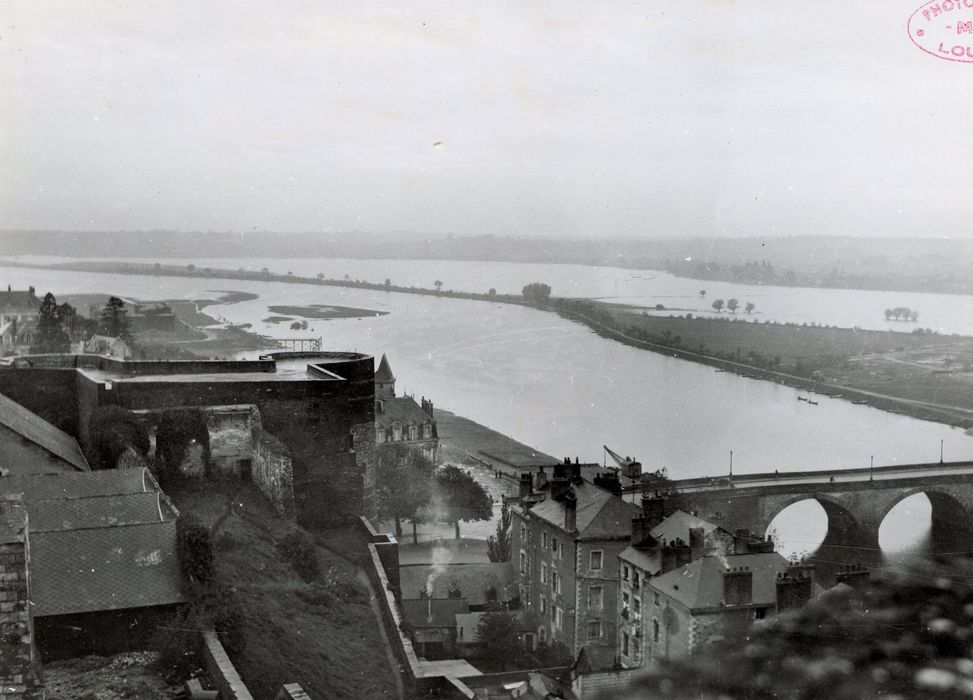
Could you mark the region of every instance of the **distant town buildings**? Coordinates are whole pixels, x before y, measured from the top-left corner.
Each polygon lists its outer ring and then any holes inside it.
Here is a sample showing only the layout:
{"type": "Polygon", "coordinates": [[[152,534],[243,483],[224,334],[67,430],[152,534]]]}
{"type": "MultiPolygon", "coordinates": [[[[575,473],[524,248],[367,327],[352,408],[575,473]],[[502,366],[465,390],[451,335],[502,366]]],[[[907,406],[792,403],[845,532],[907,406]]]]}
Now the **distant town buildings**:
{"type": "Polygon", "coordinates": [[[437,461],[439,444],[433,402],[423,397],[418,405],[412,396],[396,397],[395,392],[395,377],[384,353],[375,374],[375,420],[376,444],[380,446],[384,444],[402,444],[419,450],[434,463],[437,461]]]}

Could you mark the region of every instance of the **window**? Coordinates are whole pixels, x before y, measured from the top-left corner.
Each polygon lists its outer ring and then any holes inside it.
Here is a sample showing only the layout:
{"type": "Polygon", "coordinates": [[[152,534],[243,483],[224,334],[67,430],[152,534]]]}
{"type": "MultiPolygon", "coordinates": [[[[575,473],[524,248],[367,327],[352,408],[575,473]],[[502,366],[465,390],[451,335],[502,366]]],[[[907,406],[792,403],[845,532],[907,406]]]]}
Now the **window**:
{"type": "Polygon", "coordinates": [[[640,588],[640,578],[637,570],[633,572],[632,588],[640,588]]]}
{"type": "Polygon", "coordinates": [[[525,523],[521,523],[520,527],[520,531],[521,543],[526,542],[527,538],[527,527],[525,523]]]}
{"type": "Polygon", "coordinates": [[[641,603],[640,598],[636,596],[633,599],[633,611],[637,614],[641,612],[641,603]]]}
{"type": "Polygon", "coordinates": [[[376,443],[380,444],[384,443],[386,438],[386,434],[384,429],[376,430],[376,443]]]}
{"type": "Polygon", "coordinates": [[[527,560],[526,553],[522,549],[520,552],[520,573],[525,575],[527,568],[527,560]]]}
{"type": "Polygon", "coordinates": [[[553,570],[551,575],[552,577],[552,590],[555,595],[561,595],[561,578],[556,570],[553,570]]]}
{"type": "Polygon", "coordinates": [[[653,593],[654,605],[657,607],[661,606],[660,605],[660,596],[658,592],[657,591],[653,593]]]}
{"type": "Polygon", "coordinates": [[[660,640],[660,627],[658,619],[653,618],[653,642],[657,644],[660,640]]]}
{"type": "Polygon", "coordinates": [[[753,611],[753,620],[759,620],[764,619],[766,615],[766,608],[755,608],[753,611]]]}
{"type": "Polygon", "coordinates": [[[547,632],[545,628],[542,627],[538,629],[538,637],[539,641],[543,643],[546,642],[547,632]]]}
{"type": "Polygon", "coordinates": [[[547,602],[546,597],[542,595],[540,598],[540,610],[541,614],[546,614],[547,610],[547,602]]]}
{"type": "Polygon", "coordinates": [[[563,610],[559,607],[555,607],[554,612],[554,624],[557,629],[562,629],[563,621],[563,610]]]}
{"type": "Polygon", "coordinates": [[[416,440],[418,437],[418,426],[414,425],[409,425],[409,440],[416,440]]]}
{"type": "Polygon", "coordinates": [[[393,426],[393,441],[400,441],[402,438],[402,430],[400,426],[393,426]]]}
{"type": "Polygon", "coordinates": [[[625,657],[629,655],[629,635],[623,631],[622,640],[622,653],[625,657]]]}
{"type": "Polygon", "coordinates": [[[552,538],[551,546],[552,556],[553,557],[557,556],[559,544],[557,538],[552,538]]]}
{"type": "Polygon", "coordinates": [[[432,428],[431,424],[423,424],[423,438],[431,438],[432,428]]]}
{"type": "Polygon", "coordinates": [[[548,569],[547,564],[542,562],[541,565],[541,570],[540,579],[542,584],[547,584],[548,574],[547,576],[548,569]]]}
{"type": "Polygon", "coordinates": [[[589,609],[601,609],[603,606],[603,586],[591,586],[588,590],[588,605],[589,609]]]}
{"type": "Polygon", "coordinates": [[[597,550],[590,553],[590,569],[593,571],[597,571],[602,569],[603,559],[603,553],[601,550],[597,550]]]}
{"type": "Polygon", "coordinates": [[[629,568],[627,565],[623,565],[622,570],[622,578],[625,582],[629,580],[629,568]]]}
{"type": "Polygon", "coordinates": [[[548,548],[548,533],[546,532],[542,532],[542,549],[545,550],[548,548]]]}
{"type": "Polygon", "coordinates": [[[602,635],[602,622],[598,620],[588,621],[588,639],[599,639],[602,635]]]}

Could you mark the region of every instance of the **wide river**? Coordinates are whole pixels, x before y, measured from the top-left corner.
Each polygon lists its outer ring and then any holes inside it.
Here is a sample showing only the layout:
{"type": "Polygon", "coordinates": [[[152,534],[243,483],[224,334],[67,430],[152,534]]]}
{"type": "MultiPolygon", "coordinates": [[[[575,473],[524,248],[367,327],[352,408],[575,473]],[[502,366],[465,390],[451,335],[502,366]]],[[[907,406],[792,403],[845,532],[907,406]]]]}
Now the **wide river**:
{"type": "MultiPolygon", "coordinates": [[[[310,257],[302,259],[193,259],[197,268],[262,270],[314,277],[322,273],[328,278],[358,280],[376,283],[389,279],[394,285],[432,288],[438,279],[446,290],[485,293],[492,287],[499,293],[519,294],[526,283],[543,282],[551,285],[553,295],[581,298],[592,298],[644,307],[655,313],[683,315],[730,316],[727,310],[718,315],[711,306],[713,300],[735,298],[740,302],[736,317],[756,321],[772,321],[907,331],[920,327],[947,333],[973,335],[973,296],[917,293],[742,285],[677,277],[664,272],[595,266],[455,261],[324,259],[310,257]],[[906,307],[919,311],[918,322],[887,320],[883,311],[897,307],[906,307]],[[748,301],[756,305],[752,316],[743,311],[748,301]],[[654,310],[659,303],[666,308],[659,313],[654,310]]],[[[190,262],[184,259],[142,260],[184,266],[190,262]]],[[[21,260],[38,261],[46,258],[25,256],[21,260]]]]}
{"type": "MultiPolygon", "coordinates": [[[[276,337],[322,336],[325,348],[388,354],[400,390],[432,398],[435,403],[554,455],[601,462],[603,445],[640,459],[647,468],[667,467],[674,478],[727,474],[731,450],[735,473],[867,466],[872,455],[876,465],[939,460],[941,439],[946,460],[973,459],[973,439],[962,431],[821,396],[817,406],[797,401],[798,391],[622,345],[599,337],[585,327],[533,309],[493,303],[340,288],[241,281],[125,276],[0,267],[7,283],[22,289],[29,284],[61,295],[99,291],[144,299],[215,297],[214,290],[235,289],[260,295],[256,300],[208,308],[234,323],[252,323],[255,331],[276,337]],[[389,315],[329,321],[311,321],[309,331],[292,332],[287,324],[267,325],[268,305],[333,304],[385,311],[389,315]]],[[[570,266],[527,266],[468,263],[426,263],[395,261],[195,261],[198,267],[261,267],[304,274],[319,269],[328,275],[429,286],[437,279],[455,289],[494,286],[500,291],[514,291],[531,279],[546,281],[558,292],[567,293],[566,280],[574,280],[573,295],[600,296],[612,285],[624,296],[640,285],[670,285],[669,298],[705,285],[709,293],[748,299],[738,288],[675,278],[656,273],[570,266]],[[596,285],[594,279],[605,272],[616,279],[596,285]]],[[[973,333],[973,301],[970,297],[839,291],[831,304],[816,307],[816,322],[883,327],[885,318],[875,311],[893,304],[919,307],[928,326],[930,317],[941,316],[944,330],[973,333]]],[[[808,309],[821,290],[782,290],[808,309]]],[[[759,309],[775,303],[777,291],[756,301],[759,309]]]]}

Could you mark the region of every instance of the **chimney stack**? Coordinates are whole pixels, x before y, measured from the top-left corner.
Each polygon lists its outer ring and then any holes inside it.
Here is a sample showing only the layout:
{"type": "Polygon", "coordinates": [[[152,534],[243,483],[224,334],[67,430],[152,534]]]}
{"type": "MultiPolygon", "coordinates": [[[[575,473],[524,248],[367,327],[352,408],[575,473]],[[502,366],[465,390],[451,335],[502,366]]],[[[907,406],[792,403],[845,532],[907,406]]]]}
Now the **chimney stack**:
{"type": "Polygon", "coordinates": [[[539,490],[543,489],[547,484],[548,482],[547,474],[545,473],[543,465],[539,467],[539,469],[536,475],[536,488],[539,490]]]}
{"type": "Polygon", "coordinates": [[[651,536],[650,532],[652,528],[649,519],[644,516],[632,519],[632,535],[631,542],[633,547],[643,549],[650,549],[658,546],[658,542],[651,536]]]}
{"type": "Polygon", "coordinates": [[[653,528],[665,519],[664,510],[665,502],[663,498],[657,495],[653,497],[642,496],[642,505],[643,517],[650,521],[649,529],[653,528]]]}
{"type": "Polygon", "coordinates": [[[519,484],[519,498],[521,505],[532,496],[532,478],[530,473],[521,473],[519,484]]]}
{"type": "Polygon", "coordinates": [[[664,544],[660,551],[661,557],[661,573],[666,573],[684,566],[692,561],[692,551],[688,545],[682,540],[677,538],[676,540],[668,544],[664,544]]]}
{"type": "Polygon", "coordinates": [[[723,573],[723,600],[726,605],[750,605],[753,600],[753,572],[747,567],[733,567],[723,573]]]}
{"type": "Polygon", "coordinates": [[[796,607],[801,607],[811,599],[813,592],[813,566],[798,565],[789,567],[786,572],[778,574],[776,582],[776,598],[778,611],[796,607]]]}
{"type": "Polygon", "coordinates": [[[605,474],[598,474],[594,480],[594,484],[610,492],[614,495],[620,497],[622,494],[622,486],[617,474],[613,472],[610,472],[605,474]]]}
{"type": "Polygon", "coordinates": [[[566,530],[570,532],[576,530],[576,498],[573,492],[569,490],[564,499],[565,515],[565,522],[564,526],[566,530]]]}

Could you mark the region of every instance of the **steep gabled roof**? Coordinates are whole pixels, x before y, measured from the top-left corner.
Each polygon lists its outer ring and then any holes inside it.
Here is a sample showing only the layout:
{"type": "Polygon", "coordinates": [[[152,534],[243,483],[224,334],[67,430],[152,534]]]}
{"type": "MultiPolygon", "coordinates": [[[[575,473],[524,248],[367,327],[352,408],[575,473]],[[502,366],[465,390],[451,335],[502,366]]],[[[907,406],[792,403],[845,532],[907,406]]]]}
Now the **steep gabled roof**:
{"type": "Polygon", "coordinates": [[[39,308],[40,302],[32,288],[28,290],[10,290],[0,291],[0,310],[5,311],[19,310],[24,311],[33,311],[39,308]]]}
{"type": "Polygon", "coordinates": [[[727,557],[707,556],[667,573],[649,579],[646,584],[673,598],[690,610],[719,607],[724,598],[723,585],[723,573],[733,568],[747,567],[752,573],[752,605],[770,605],[776,604],[776,574],[785,572],[790,564],[777,552],[763,553],[734,555],[727,557]]]}
{"type": "Polygon", "coordinates": [[[412,397],[406,396],[376,400],[375,422],[378,427],[391,427],[394,422],[404,424],[433,422],[433,418],[426,413],[415,401],[412,397]]]}
{"type": "Polygon", "coordinates": [[[385,354],[383,353],[379,366],[376,372],[375,371],[374,381],[382,383],[394,382],[395,378],[391,370],[389,363],[385,354]]]}
{"type": "Polygon", "coordinates": [[[0,478],[0,493],[22,493],[25,502],[29,504],[34,501],[62,498],[66,499],[129,494],[156,490],[156,486],[147,469],[117,469],[88,472],[71,472],[4,477],[0,478]]]}
{"type": "MultiPolygon", "coordinates": [[[[65,470],[72,468],[87,471],[89,467],[75,439],[45,420],[4,395],[0,393],[0,424],[56,457],[65,462],[65,470]]],[[[17,465],[10,465],[0,462],[0,465],[17,474],[17,465]]]]}
{"type": "MultiPolygon", "coordinates": [[[[578,539],[607,539],[627,536],[631,531],[631,520],[641,514],[641,509],[634,504],[627,503],[605,490],[588,482],[584,481],[570,486],[576,500],[575,524],[578,534],[578,539]]],[[[529,509],[529,513],[565,530],[565,502],[548,498],[529,509]]]]}
{"type": "Polygon", "coordinates": [[[29,504],[29,530],[31,534],[44,531],[71,530],[162,522],[171,512],[161,501],[159,491],[129,494],[69,499],[64,498],[33,501],[29,504]]]}
{"type": "Polygon", "coordinates": [[[689,543],[689,529],[702,529],[705,536],[719,529],[718,525],[681,510],[677,510],[650,531],[651,536],[657,540],[664,540],[668,543],[674,542],[677,538],[689,543]]]}

